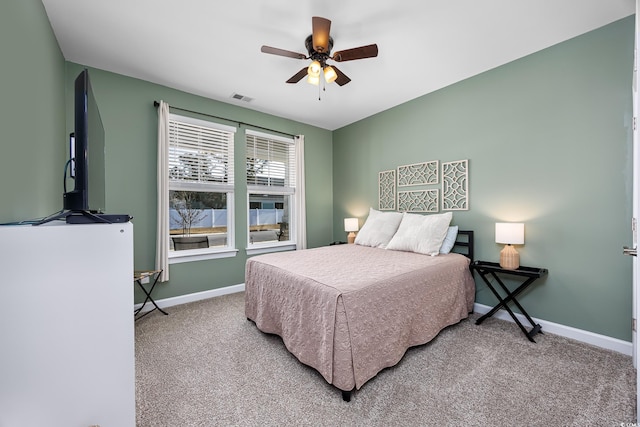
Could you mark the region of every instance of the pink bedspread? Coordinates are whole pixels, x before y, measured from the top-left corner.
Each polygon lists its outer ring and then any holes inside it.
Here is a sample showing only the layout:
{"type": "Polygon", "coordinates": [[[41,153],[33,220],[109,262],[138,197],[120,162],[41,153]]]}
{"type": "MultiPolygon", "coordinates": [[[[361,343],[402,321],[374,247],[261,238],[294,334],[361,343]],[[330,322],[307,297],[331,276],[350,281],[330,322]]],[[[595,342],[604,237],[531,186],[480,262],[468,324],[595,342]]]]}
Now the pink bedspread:
{"type": "Polygon", "coordinates": [[[245,310],[247,318],[253,320],[261,331],[279,335],[289,351],[302,362],[318,370],[326,381],[345,391],[360,387],[384,368],[397,364],[409,347],[426,343],[435,337],[444,327],[454,324],[467,317],[472,310],[475,296],[475,283],[468,269],[469,259],[459,254],[440,255],[435,257],[350,244],[324,247],[306,250],[262,255],[247,260],[245,284],[246,288],[245,310]]]}

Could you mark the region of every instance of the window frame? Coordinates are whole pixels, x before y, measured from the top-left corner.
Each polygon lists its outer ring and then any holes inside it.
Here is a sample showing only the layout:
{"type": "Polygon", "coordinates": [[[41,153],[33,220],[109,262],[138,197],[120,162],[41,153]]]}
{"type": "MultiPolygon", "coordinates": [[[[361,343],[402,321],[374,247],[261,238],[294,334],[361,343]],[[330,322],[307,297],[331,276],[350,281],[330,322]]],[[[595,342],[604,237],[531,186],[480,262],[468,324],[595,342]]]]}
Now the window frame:
{"type": "Polygon", "coordinates": [[[245,160],[245,177],[247,177],[246,211],[247,215],[246,230],[247,231],[246,248],[247,255],[293,250],[297,249],[296,238],[297,231],[296,216],[296,199],[298,195],[296,177],[296,167],[299,167],[299,163],[300,159],[297,158],[295,137],[285,137],[269,133],[261,132],[251,129],[245,129],[245,145],[246,149],[245,160]],[[288,214],[289,224],[289,237],[287,241],[272,241],[251,243],[250,232],[250,198],[252,194],[281,195],[289,198],[288,204],[289,208],[288,214]],[[287,150],[287,161],[285,167],[285,174],[286,178],[284,184],[290,184],[285,186],[258,184],[250,184],[247,175],[247,161],[252,153],[249,150],[249,137],[263,138],[276,143],[283,143],[288,145],[287,150]]]}
{"type": "MultiPolygon", "coordinates": [[[[173,180],[168,176],[168,191],[182,190],[189,191],[201,191],[211,193],[226,193],[227,228],[226,237],[228,243],[224,246],[218,246],[196,249],[187,249],[178,251],[168,250],[168,264],[173,264],[203,260],[227,258],[236,256],[238,252],[235,243],[235,179],[234,175],[235,139],[236,128],[211,121],[198,119],[192,117],[170,113],[169,118],[170,127],[176,122],[198,126],[229,133],[227,149],[227,162],[229,169],[227,176],[229,183],[207,183],[188,181],[173,180]]],[[[170,137],[169,150],[176,145],[170,137]]]]}

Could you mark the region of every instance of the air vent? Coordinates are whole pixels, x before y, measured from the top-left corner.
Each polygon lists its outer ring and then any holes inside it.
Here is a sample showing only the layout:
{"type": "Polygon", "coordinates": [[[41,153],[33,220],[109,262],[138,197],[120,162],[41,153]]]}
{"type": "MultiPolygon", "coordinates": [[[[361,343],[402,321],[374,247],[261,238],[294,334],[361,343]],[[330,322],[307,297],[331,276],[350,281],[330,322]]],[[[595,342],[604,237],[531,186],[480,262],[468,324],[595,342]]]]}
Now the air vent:
{"type": "Polygon", "coordinates": [[[235,93],[230,97],[236,100],[238,100],[246,102],[250,102],[254,99],[240,94],[235,93]]]}

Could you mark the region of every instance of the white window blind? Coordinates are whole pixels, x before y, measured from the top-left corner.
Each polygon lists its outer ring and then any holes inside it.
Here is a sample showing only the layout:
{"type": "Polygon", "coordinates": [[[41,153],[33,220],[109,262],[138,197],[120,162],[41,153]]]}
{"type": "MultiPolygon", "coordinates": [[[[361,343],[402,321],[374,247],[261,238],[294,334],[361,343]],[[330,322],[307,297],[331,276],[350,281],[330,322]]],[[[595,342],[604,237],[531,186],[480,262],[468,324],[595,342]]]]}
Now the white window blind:
{"type": "Polygon", "coordinates": [[[246,130],[246,137],[247,151],[246,155],[247,173],[247,185],[251,188],[263,191],[268,188],[282,192],[293,193],[296,185],[295,178],[295,147],[293,138],[286,138],[262,133],[250,130],[246,130]]]}
{"type": "Polygon", "coordinates": [[[171,115],[169,122],[169,151],[168,156],[169,178],[171,187],[192,190],[216,188],[220,190],[233,190],[233,145],[235,128],[186,117],[171,115]]]}

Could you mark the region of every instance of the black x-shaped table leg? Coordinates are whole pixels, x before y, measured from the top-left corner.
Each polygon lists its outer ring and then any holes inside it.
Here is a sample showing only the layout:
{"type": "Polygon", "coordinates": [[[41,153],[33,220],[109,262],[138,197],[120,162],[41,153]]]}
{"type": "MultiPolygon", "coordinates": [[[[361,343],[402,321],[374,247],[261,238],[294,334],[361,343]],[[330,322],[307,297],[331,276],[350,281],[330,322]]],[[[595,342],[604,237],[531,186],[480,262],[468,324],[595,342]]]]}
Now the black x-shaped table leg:
{"type": "Polygon", "coordinates": [[[530,277],[512,292],[507,288],[494,271],[489,271],[476,269],[489,288],[500,302],[490,311],[481,317],[476,321],[476,325],[480,324],[485,320],[495,314],[500,308],[504,308],[508,312],[515,322],[530,341],[535,343],[533,336],[538,333],[542,333],[540,325],[535,323],[533,320],[516,299],[519,294],[539,277],[530,277]],[[532,326],[532,329],[529,331],[524,327],[512,310],[508,306],[508,302],[512,302],[517,306],[520,311],[526,318],[532,326]],[[487,278],[487,273],[492,276],[506,294],[506,298],[502,298],[498,292],[487,278]]]}
{"type": "Polygon", "coordinates": [[[147,275],[140,277],[135,280],[138,285],[142,290],[145,293],[146,297],[143,303],[139,308],[134,311],[134,316],[136,320],[140,319],[153,311],[157,309],[165,315],[168,315],[168,313],[161,309],[154,300],[151,295],[155,286],[156,285],[161,274],[162,270],[155,272],[151,274],[155,274],[155,279],[148,292],[141,282],[144,277],[150,277],[147,275]],[[149,300],[155,307],[139,316],[138,315],[144,307],[149,300]]]}

